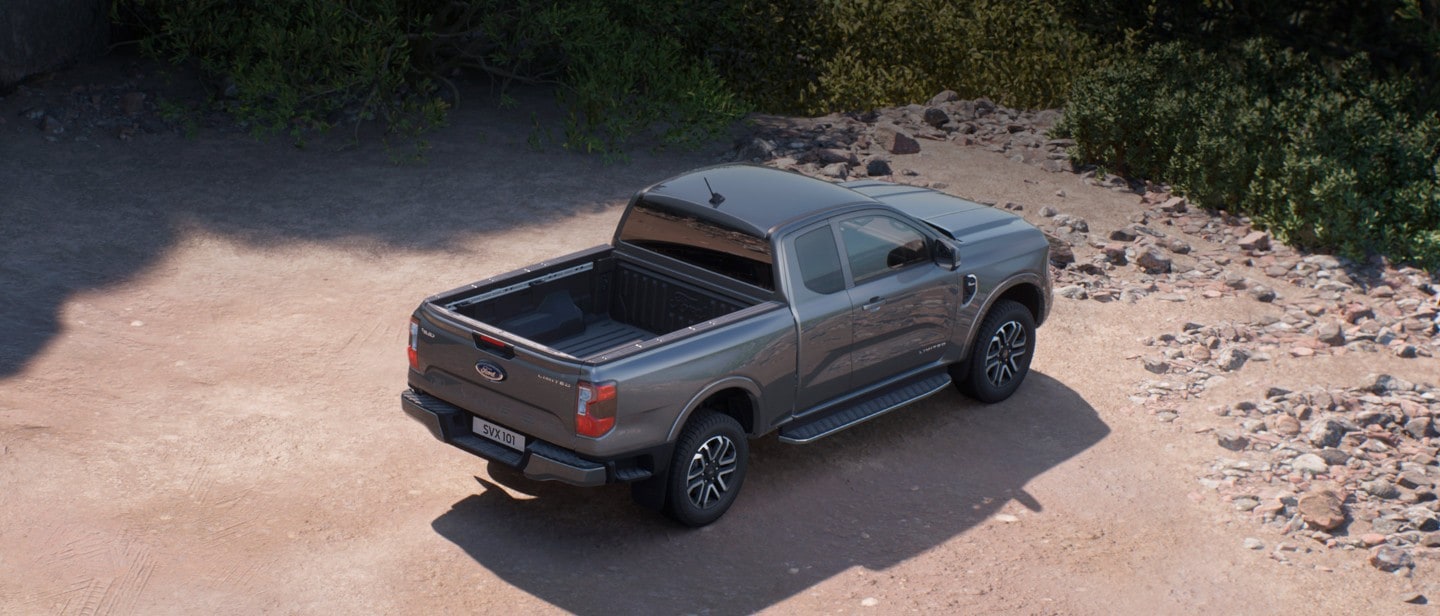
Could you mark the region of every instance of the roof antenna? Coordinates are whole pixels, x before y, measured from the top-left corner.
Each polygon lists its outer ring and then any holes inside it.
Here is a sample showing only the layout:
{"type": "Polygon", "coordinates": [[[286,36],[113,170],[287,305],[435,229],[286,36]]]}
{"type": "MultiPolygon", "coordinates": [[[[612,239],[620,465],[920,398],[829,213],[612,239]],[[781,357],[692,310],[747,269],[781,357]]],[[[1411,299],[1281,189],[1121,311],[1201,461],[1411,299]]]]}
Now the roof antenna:
{"type": "Polygon", "coordinates": [[[707,178],[702,177],[711,196],[709,202],[713,207],[718,209],[719,205],[724,202],[725,198],[724,196],[714,191],[707,178]]]}

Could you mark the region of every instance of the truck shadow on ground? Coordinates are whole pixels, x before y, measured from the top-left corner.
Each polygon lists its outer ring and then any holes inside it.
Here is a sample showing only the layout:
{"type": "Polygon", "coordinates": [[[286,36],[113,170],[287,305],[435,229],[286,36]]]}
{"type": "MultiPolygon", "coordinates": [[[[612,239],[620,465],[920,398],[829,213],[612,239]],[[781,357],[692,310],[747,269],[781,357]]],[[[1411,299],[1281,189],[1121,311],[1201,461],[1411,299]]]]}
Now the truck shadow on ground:
{"type": "Polygon", "coordinates": [[[1013,500],[1034,512],[1044,508],[1023,490],[1032,478],[1092,447],[1110,432],[1083,397],[1047,375],[1033,372],[1019,392],[1005,403],[985,407],[950,391],[809,446],[785,445],[770,437],[753,443],[750,475],[738,502],[718,523],[701,530],[685,529],[631,503],[624,485],[591,490],[527,481],[512,472],[493,471],[495,480],[532,497],[516,497],[483,478],[483,492],[464,498],[433,522],[432,527],[501,579],[564,610],[582,614],[637,613],[751,613],[765,609],[853,567],[881,570],[910,559],[974,527],[1013,500]]]}
{"type": "MultiPolygon", "coordinates": [[[[458,257],[470,253],[477,262],[493,262],[497,256],[457,250],[456,245],[480,234],[557,224],[568,216],[623,204],[633,191],[691,167],[714,162],[713,152],[634,152],[630,164],[609,164],[600,157],[562,151],[557,144],[538,149],[527,144],[534,126],[560,126],[564,115],[542,89],[514,89],[520,106],[498,110],[484,85],[467,86],[467,105],[454,111],[447,128],[425,136],[432,146],[423,163],[397,164],[395,151],[387,151],[377,135],[344,152],[317,141],[309,151],[290,147],[283,137],[261,142],[233,132],[205,131],[191,139],[165,133],[122,142],[99,130],[84,141],[49,143],[28,126],[0,139],[0,380],[17,373],[63,331],[62,308],[80,294],[122,285],[142,275],[164,274],[166,255],[179,246],[216,239],[258,249],[319,242],[384,266],[383,257],[395,250],[450,252],[458,257]]],[[[58,109],[79,104],[69,89],[69,81],[85,82],[87,74],[122,60],[111,58],[57,77],[46,98],[0,97],[0,117],[11,117],[30,104],[58,109]]],[[[454,266],[455,285],[511,268],[454,266]]],[[[138,315],[89,315],[84,318],[102,327],[114,316],[122,328],[138,315]]],[[[198,288],[204,294],[245,294],[250,289],[198,288]]],[[[446,287],[437,283],[414,295],[414,300],[446,287]]]]}

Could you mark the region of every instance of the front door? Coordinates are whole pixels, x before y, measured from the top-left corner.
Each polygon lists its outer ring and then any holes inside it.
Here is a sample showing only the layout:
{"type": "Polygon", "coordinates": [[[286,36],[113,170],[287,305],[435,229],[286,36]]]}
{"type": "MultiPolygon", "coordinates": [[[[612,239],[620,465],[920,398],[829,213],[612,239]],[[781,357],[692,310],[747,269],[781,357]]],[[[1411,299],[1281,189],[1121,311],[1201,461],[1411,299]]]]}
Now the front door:
{"type": "Polygon", "coordinates": [[[960,299],[959,276],[933,262],[928,237],[908,222],[887,214],[867,212],[843,218],[837,224],[853,285],[847,292],[851,308],[852,341],[851,372],[854,387],[864,387],[934,362],[944,353],[953,325],[953,316],[960,299]]]}

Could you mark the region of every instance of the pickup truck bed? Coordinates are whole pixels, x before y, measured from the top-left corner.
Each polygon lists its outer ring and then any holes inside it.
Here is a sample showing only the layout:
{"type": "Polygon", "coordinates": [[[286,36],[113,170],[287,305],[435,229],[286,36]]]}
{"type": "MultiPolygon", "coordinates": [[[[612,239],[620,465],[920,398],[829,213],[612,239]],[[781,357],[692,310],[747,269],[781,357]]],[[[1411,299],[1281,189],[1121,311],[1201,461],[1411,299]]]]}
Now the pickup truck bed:
{"type": "Polygon", "coordinates": [[[438,298],[434,302],[453,312],[545,346],[571,357],[583,360],[623,346],[663,336],[743,309],[756,304],[693,285],[615,254],[612,248],[584,252],[530,277],[500,276],[498,282],[468,287],[438,298]]]}

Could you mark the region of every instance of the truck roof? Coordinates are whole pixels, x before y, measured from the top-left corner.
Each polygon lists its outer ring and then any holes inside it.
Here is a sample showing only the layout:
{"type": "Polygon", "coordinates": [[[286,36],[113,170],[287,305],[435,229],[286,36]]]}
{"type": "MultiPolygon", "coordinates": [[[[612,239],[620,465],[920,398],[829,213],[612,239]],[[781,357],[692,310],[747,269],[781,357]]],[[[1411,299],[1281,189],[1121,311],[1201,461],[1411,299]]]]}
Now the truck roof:
{"type": "Polygon", "coordinates": [[[784,222],[836,207],[854,204],[879,204],[875,199],[845,187],[796,173],[748,164],[725,164],[691,171],[660,182],[643,191],[642,199],[653,201],[713,222],[763,238],[784,222]],[[724,197],[716,207],[711,205],[712,191],[724,197]]]}

